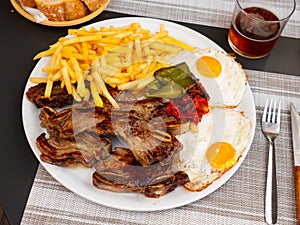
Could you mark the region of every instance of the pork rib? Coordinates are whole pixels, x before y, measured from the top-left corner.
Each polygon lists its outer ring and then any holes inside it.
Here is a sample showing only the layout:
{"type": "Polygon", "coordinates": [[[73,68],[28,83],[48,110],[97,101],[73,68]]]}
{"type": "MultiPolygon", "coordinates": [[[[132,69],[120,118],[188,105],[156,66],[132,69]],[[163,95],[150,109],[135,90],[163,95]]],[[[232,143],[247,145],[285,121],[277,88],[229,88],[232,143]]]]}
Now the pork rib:
{"type": "Polygon", "coordinates": [[[96,170],[93,174],[93,183],[97,188],[117,192],[137,192],[145,194],[148,197],[152,197],[157,198],[168,193],[176,188],[177,186],[182,185],[189,181],[188,177],[183,171],[178,171],[177,166],[173,162],[166,165],[154,164],[146,167],[141,165],[138,161],[136,161],[134,156],[129,149],[122,148],[118,147],[109,157],[102,161],[99,161],[96,166],[96,170]]]}
{"type": "Polygon", "coordinates": [[[111,150],[112,144],[110,139],[102,137],[102,138],[89,133],[84,133],[77,137],[73,140],[69,139],[59,139],[55,137],[46,138],[46,134],[42,133],[37,139],[36,142],[37,146],[41,152],[40,157],[42,161],[59,166],[69,167],[77,163],[81,163],[89,167],[91,167],[95,164],[100,160],[103,159],[109,155],[111,150]]]}
{"type": "MultiPolygon", "coordinates": [[[[124,104],[121,109],[113,109],[110,107],[98,108],[100,107],[92,107],[86,103],[71,107],[58,112],[50,107],[43,107],[40,112],[41,126],[46,128],[50,136],[62,139],[73,139],[75,135],[85,132],[96,132],[99,136],[112,135],[123,138],[138,161],[144,166],[159,162],[166,160],[169,156],[176,157],[181,149],[182,146],[173,134],[167,134],[168,125],[166,121],[170,121],[164,110],[164,103],[159,99],[147,99],[138,101],[133,104],[124,104]],[[156,132],[164,132],[169,136],[169,140],[158,139],[154,136],[156,132]]],[[[174,121],[179,122],[176,118],[174,121]]]]}
{"type": "Polygon", "coordinates": [[[176,189],[178,186],[186,184],[189,180],[188,175],[181,171],[177,172],[177,173],[169,175],[163,175],[154,179],[153,178],[153,182],[143,186],[137,185],[133,182],[125,179],[120,175],[104,173],[100,173],[94,172],[93,175],[93,185],[100,189],[105,190],[116,192],[134,192],[143,193],[146,197],[158,198],[176,189]]]}
{"type": "Polygon", "coordinates": [[[37,85],[30,87],[26,93],[28,100],[35,104],[38,108],[40,108],[44,106],[48,106],[54,108],[61,108],[65,106],[73,104],[73,96],[69,94],[68,93],[66,89],[67,88],[60,88],[61,82],[57,81],[53,83],[53,85],[52,90],[50,98],[44,97],[44,95],[46,87],[46,83],[41,83],[37,85]]]}

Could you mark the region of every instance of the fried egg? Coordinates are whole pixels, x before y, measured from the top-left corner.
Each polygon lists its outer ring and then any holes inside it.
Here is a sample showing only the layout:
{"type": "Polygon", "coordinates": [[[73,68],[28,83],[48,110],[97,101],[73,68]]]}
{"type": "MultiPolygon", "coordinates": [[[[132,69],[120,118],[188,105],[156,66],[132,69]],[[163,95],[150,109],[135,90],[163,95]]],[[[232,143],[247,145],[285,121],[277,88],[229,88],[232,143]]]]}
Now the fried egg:
{"type": "Polygon", "coordinates": [[[210,112],[204,115],[201,122],[198,125],[199,132],[192,134],[190,133],[179,136],[180,141],[184,147],[180,154],[180,159],[179,168],[188,174],[190,181],[185,186],[188,190],[195,191],[199,191],[205,188],[215,180],[236,164],[246,149],[250,142],[250,136],[251,122],[243,113],[232,109],[216,107],[218,108],[210,108],[210,112]]]}
{"type": "Polygon", "coordinates": [[[184,51],[174,57],[171,61],[171,63],[178,63],[184,61],[188,64],[190,68],[194,75],[198,78],[210,97],[209,104],[211,106],[215,106],[231,108],[238,106],[241,101],[245,91],[247,81],[247,77],[243,69],[239,63],[235,59],[235,58],[220,50],[210,49],[201,49],[197,48],[193,51],[184,51]]]}

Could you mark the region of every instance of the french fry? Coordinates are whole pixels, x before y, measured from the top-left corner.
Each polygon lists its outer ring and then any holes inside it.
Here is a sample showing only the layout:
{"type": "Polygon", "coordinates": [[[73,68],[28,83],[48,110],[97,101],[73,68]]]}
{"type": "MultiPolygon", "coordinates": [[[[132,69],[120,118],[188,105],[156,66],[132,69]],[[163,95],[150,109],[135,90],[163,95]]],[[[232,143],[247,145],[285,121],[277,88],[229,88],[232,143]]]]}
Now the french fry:
{"type": "Polygon", "coordinates": [[[47,66],[43,68],[42,67],[42,72],[53,73],[54,73],[61,69],[61,65],[55,65],[53,66],[47,66]]]}
{"type": "Polygon", "coordinates": [[[110,51],[109,55],[110,54],[112,53],[110,52],[115,53],[122,53],[131,54],[132,52],[132,48],[131,50],[130,46],[119,46],[111,50],[110,51]]]}
{"type": "Polygon", "coordinates": [[[174,45],[167,44],[162,42],[154,42],[151,44],[151,48],[155,50],[163,51],[168,53],[172,53],[175,54],[181,51],[183,49],[175,47],[174,46],[174,45]]]}
{"type": "Polygon", "coordinates": [[[89,51],[88,47],[87,42],[82,42],[82,54],[84,59],[87,60],[88,60],[89,51]]]}
{"type": "Polygon", "coordinates": [[[102,39],[103,39],[101,35],[93,35],[89,36],[83,36],[72,38],[71,38],[67,40],[62,43],[64,46],[78,43],[82,42],[91,41],[102,41],[102,39]]]}
{"type": "Polygon", "coordinates": [[[98,33],[98,30],[94,29],[96,28],[92,28],[88,31],[85,27],[82,27],[82,29],[69,29],[68,32],[69,35],[82,36],[90,36],[92,32],[93,33],[98,33]]]}
{"type": "Polygon", "coordinates": [[[115,38],[120,39],[125,38],[133,34],[133,32],[132,31],[128,31],[126,32],[122,33],[124,32],[120,33],[119,33],[113,36],[115,38]]]}
{"type": "Polygon", "coordinates": [[[86,94],[83,99],[83,101],[88,101],[90,98],[91,93],[90,93],[89,89],[86,89],[86,94]]]}
{"type": "Polygon", "coordinates": [[[168,43],[172,44],[177,45],[177,46],[187,50],[193,51],[195,48],[189,45],[174,38],[170,36],[166,36],[168,37],[164,37],[162,40],[168,43]]]}
{"type": "Polygon", "coordinates": [[[153,41],[158,40],[161,38],[168,36],[168,32],[166,31],[162,31],[164,32],[159,32],[154,35],[150,38],[149,37],[149,41],[153,41]]]}
{"type": "MultiPolygon", "coordinates": [[[[46,85],[44,96],[47,98],[50,98],[52,90],[53,85],[53,81],[49,79],[53,76],[53,73],[48,73],[48,79],[46,85]]],[[[61,49],[61,46],[59,45],[54,52],[50,62],[50,66],[53,67],[55,65],[57,57],[58,54],[61,49]]]]}
{"type": "Polygon", "coordinates": [[[74,85],[72,85],[72,94],[75,101],[80,102],[82,101],[81,97],[77,94],[76,87],[75,89],[74,85]]]}
{"type": "Polygon", "coordinates": [[[47,81],[46,85],[45,92],[44,96],[47,98],[50,98],[51,94],[51,92],[53,85],[53,81],[48,78],[47,81]]]}
{"type": "Polygon", "coordinates": [[[145,78],[143,77],[147,76],[147,74],[142,72],[143,73],[135,74],[134,80],[136,79],[145,78]]]}
{"type": "Polygon", "coordinates": [[[64,88],[65,86],[65,84],[63,79],[62,77],[61,84],[61,88],[64,88]]]}
{"type": "Polygon", "coordinates": [[[150,76],[152,75],[148,76],[147,76],[141,79],[140,80],[140,81],[137,86],[136,89],[139,90],[143,89],[145,87],[153,81],[155,80],[154,76],[150,76]]]}
{"type": "Polygon", "coordinates": [[[51,77],[48,78],[52,81],[56,81],[60,80],[60,79],[62,75],[61,74],[61,70],[58,71],[51,77]]]}
{"type": "Polygon", "coordinates": [[[118,85],[118,89],[121,90],[125,90],[136,89],[139,83],[145,80],[146,79],[145,77],[143,78],[137,79],[129,82],[118,85]]]}
{"type": "Polygon", "coordinates": [[[64,66],[61,70],[62,75],[64,82],[66,86],[67,92],[70,94],[72,94],[73,90],[69,75],[68,74],[66,66],[65,68],[64,66]]]}
{"type": "Polygon", "coordinates": [[[141,48],[140,39],[138,36],[135,40],[135,48],[136,58],[138,61],[142,60],[142,52],[141,48]]]}
{"type": "Polygon", "coordinates": [[[33,84],[46,83],[48,79],[49,78],[40,77],[31,77],[29,78],[30,82],[35,83],[33,84]]]}
{"type": "Polygon", "coordinates": [[[61,44],[58,42],[53,45],[51,45],[49,49],[41,52],[36,55],[33,59],[36,60],[40,58],[52,55],[61,44]]]}
{"type": "Polygon", "coordinates": [[[82,71],[80,67],[78,62],[74,56],[71,56],[70,59],[70,61],[73,67],[75,72],[75,76],[77,81],[77,91],[80,96],[83,97],[85,96],[85,85],[82,71]]]}
{"type": "MultiPolygon", "coordinates": [[[[76,82],[76,76],[74,71],[66,60],[61,60],[61,62],[62,66],[66,67],[72,83],[76,82]]],[[[71,62],[70,63],[71,65],[71,62]]]]}
{"type": "MultiPolygon", "coordinates": [[[[81,63],[80,66],[82,70],[82,71],[86,71],[89,70],[90,66],[88,63],[81,63]]],[[[93,59],[92,61],[94,61],[93,59]]]]}
{"type": "Polygon", "coordinates": [[[160,32],[165,32],[166,31],[165,28],[164,24],[160,24],[160,32]]]}
{"type": "Polygon", "coordinates": [[[115,85],[125,83],[129,81],[129,78],[127,77],[118,77],[120,78],[112,77],[107,77],[105,80],[104,78],[102,79],[106,82],[104,83],[113,84],[117,84],[115,85]]]}
{"type": "Polygon", "coordinates": [[[99,107],[103,107],[103,102],[100,96],[99,95],[99,90],[98,90],[94,81],[91,81],[90,84],[92,97],[93,97],[95,105],[99,107]]]}
{"type": "Polygon", "coordinates": [[[154,79],[153,75],[156,70],[169,65],[167,61],[183,49],[190,50],[195,48],[187,44],[170,36],[163,23],[159,27],[159,31],[153,34],[148,29],[144,29],[140,23],[132,23],[128,25],[117,27],[113,26],[87,29],[85,26],[80,29],[68,29],[69,36],[65,37],[59,38],[57,42],[49,46],[49,49],[40,52],[34,56],[34,60],[44,57],[51,56],[50,64],[41,69],[48,74],[48,78],[30,78],[33,83],[46,82],[46,89],[44,95],[49,98],[52,92],[53,82],[59,80],[61,81],[61,87],[66,87],[69,94],[72,94],[75,101],[88,100],[91,95],[97,106],[103,105],[103,102],[99,94],[105,96],[115,108],[120,107],[109,93],[106,87],[106,83],[121,90],[130,89],[137,92],[142,89],[154,79]],[[90,82],[90,89],[86,86],[86,82],[90,82]]]}
{"type": "Polygon", "coordinates": [[[114,108],[120,108],[118,104],[115,100],[110,94],[107,89],[105,84],[101,77],[102,76],[97,73],[98,72],[93,72],[92,74],[96,83],[97,83],[98,88],[103,95],[107,98],[114,108]]]}

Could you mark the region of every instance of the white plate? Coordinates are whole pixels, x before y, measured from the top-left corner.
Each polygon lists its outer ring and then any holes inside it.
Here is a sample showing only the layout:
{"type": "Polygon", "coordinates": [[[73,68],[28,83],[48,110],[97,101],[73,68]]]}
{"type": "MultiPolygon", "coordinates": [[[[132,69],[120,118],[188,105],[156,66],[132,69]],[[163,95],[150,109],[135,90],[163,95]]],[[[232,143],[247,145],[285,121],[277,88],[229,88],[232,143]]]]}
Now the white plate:
{"type": "MultiPolygon", "coordinates": [[[[139,211],[152,211],[172,208],[184,205],[200,199],[213,192],[225,183],[236,171],[240,166],[247,154],[253,139],[256,121],[255,107],[253,97],[249,85],[246,88],[246,92],[238,109],[244,111],[246,116],[249,118],[252,124],[250,135],[251,140],[246,150],[236,165],[217,180],[201,192],[190,192],[180,186],[174,191],[157,199],[149,198],[145,197],[141,194],[131,193],[116,193],[97,189],[92,183],[92,177],[93,169],[86,169],[82,168],[72,169],[55,166],[42,162],[39,157],[40,152],[36,146],[36,137],[45,131],[40,127],[40,122],[38,118],[39,110],[26,98],[25,93],[32,84],[28,80],[24,92],[22,109],[23,123],[26,135],[33,152],[45,169],[59,182],[71,191],[93,202],[107,206],[121,209],[139,211]]],[[[206,37],[199,33],[183,26],[173,23],[156,19],[132,17],[127,18],[120,18],[107,20],[98,22],[85,27],[89,28],[93,26],[97,28],[101,26],[111,26],[109,25],[120,26],[127,25],[133,22],[137,22],[141,23],[142,27],[155,31],[159,31],[159,25],[163,23],[171,36],[172,36],[191,45],[201,48],[208,48],[221,49],[218,45],[206,37]]],[[[32,72],[30,76],[44,76],[45,74],[41,73],[41,69],[50,62],[48,57],[39,60],[32,72]]]]}

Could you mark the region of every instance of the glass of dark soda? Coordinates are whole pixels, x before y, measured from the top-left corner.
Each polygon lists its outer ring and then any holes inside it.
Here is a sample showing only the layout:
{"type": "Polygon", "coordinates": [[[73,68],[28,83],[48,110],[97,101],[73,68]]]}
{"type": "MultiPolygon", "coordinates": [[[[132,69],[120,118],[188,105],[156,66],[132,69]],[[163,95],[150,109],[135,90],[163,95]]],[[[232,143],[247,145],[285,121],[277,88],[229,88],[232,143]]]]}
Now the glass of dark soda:
{"type": "Polygon", "coordinates": [[[266,1],[256,0],[235,0],[235,5],[231,25],[229,30],[228,39],[229,44],[234,51],[243,57],[256,59],[265,57],[270,53],[288,21],[295,10],[296,6],[295,0],[266,1]]]}

